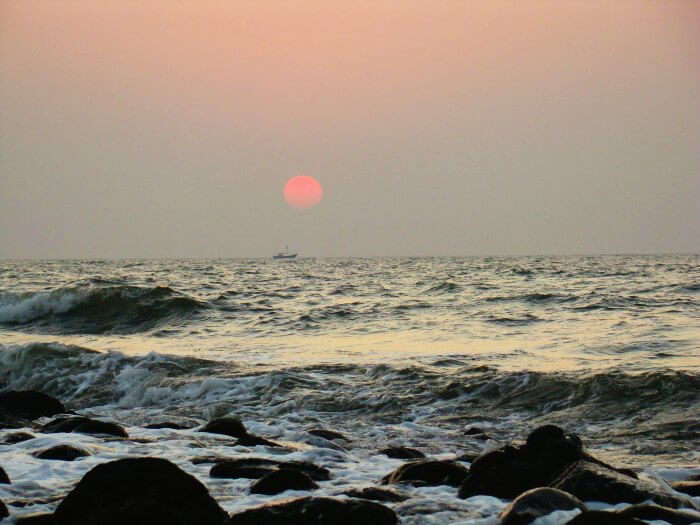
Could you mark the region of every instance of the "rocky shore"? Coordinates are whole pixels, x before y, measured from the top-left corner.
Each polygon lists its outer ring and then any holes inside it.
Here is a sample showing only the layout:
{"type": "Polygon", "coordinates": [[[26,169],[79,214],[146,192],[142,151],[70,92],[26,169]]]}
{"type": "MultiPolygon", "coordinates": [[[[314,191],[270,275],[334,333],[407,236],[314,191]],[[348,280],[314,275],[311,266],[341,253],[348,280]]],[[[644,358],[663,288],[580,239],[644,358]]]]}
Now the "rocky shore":
{"type": "MultiPolygon", "coordinates": [[[[208,468],[209,480],[249,480],[248,493],[258,495],[261,504],[230,515],[201,481],[168,459],[156,442],[141,441],[154,452],[146,456],[116,458],[96,464],[77,483],[51,502],[38,502],[56,509],[52,512],[31,513],[32,497],[0,500],[0,521],[24,525],[117,524],[307,525],[390,524],[403,522],[396,507],[412,497],[407,487],[448,486],[456,501],[488,495],[508,502],[497,517],[473,523],[524,525],[553,513],[561,513],[557,523],[585,524],[700,523],[700,476],[672,483],[643,476],[635,469],[617,468],[588,453],[579,437],[551,424],[537,427],[519,441],[475,455],[467,454],[450,459],[427,457],[419,450],[408,447],[378,448],[376,454],[404,461],[370,486],[336,491],[331,496],[313,494],[325,486],[332,488],[337,463],[321,464],[289,458],[295,450],[295,443],[282,443],[250,431],[242,421],[233,417],[219,417],[193,429],[174,421],[155,421],[145,427],[201,436],[201,440],[192,439],[190,464],[208,468]],[[229,455],[207,450],[207,436],[214,436],[232,449],[229,455]],[[272,454],[237,454],[233,449],[241,445],[272,454]],[[289,492],[291,497],[266,503],[264,499],[289,492]]],[[[15,447],[48,435],[60,435],[60,443],[33,451],[32,456],[43,461],[83,461],[92,454],[69,439],[71,434],[95,436],[106,443],[137,441],[120,423],[70,412],[61,402],[39,391],[15,391],[0,393],[0,447],[15,447]]],[[[341,450],[352,440],[332,429],[316,428],[307,431],[323,448],[341,450]]],[[[469,428],[464,439],[486,440],[486,433],[479,428],[469,428]]],[[[11,476],[0,463],[0,484],[13,485],[11,476]]]]}

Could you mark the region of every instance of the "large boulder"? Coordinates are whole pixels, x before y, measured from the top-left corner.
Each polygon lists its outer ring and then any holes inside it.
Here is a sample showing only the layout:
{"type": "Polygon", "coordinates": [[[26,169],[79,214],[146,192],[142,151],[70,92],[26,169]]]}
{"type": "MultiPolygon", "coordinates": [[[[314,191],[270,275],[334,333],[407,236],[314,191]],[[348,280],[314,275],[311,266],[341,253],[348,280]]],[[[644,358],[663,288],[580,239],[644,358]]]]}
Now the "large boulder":
{"type": "Polygon", "coordinates": [[[639,503],[649,500],[664,506],[676,508],[693,505],[691,501],[676,496],[667,492],[661,487],[651,482],[632,478],[603,466],[583,460],[573,464],[561,474],[559,478],[553,481],[552,486],[572,494],[584,501],[598,501],[610,503],[639,503]]]}
{"type": "Polygon", "coordinates": [[[500,514],[501,525],[526,525],[538,518],[546,515],[558,510],[566,510],[579,509],[583,511],[587,510],[585,506],[579,499],[572,495],[559,490],[547,487],[539,487],[525,492],[512,501],[500,514]]]}
{"type": "Polygon", "coordinates": [[[254,494],[276,495],[287,490],[313,490],[319,487],[304,471],[283,469],[274,471],[262,477],[251,486],[250,492],[254,494]]]}
{"type": "Polygon", "coordinates": [[[678,510],[652,504],[637,504],[618,511],[616,512],[620,515],[641,520],[650,521],[663,521],[675,525],[688,525],[696,523],[700,523],[700,512],[689,510],[678,510]]]}
{"type": "Polygon", "coordinates": [[[11,483],[9,477],[5,471],[1,466],[0,469],[0,484],[9,484],[11,483]]]}
{"type": "Polygon", "coordinates": [[[56,399],[44,393],[35,391],[7,391],[0,394],[0,410],[17,417],[32,420],[46,416],[51,416],[67,412],[64,405],[56,399]]]}
{"type": "Polygon", "coordinates": [[[310,462],[296,461],[280,461],[266,458],[248,457],[221,461],[217,462],[210,470],[210,476],[216,478],[222,478],[233,479],[244,478],[255,479],[260,478],[279,469],[294,470],[308,475],[312,479],[318,481],[325,481],[330,479],[330,472],[326,468],[318,466],[310,462]]]}
{"type": "Polygon", "coordinates": [[[251,509],[232,516],[226,525],[354,525],[361,524],[384,525],[393,525],[399,522],[395,513],[389,508],[374,502],[363,500],[341,500],[330,498],[319,498],[307,497],[273,505],[268,505],[251,509]]]}
{"type": "MultiPolygon", "coordinates": [[[[547,486],[572,464],[582,459],[614,469],[584,452],[580,438],[573,434],[567,434],[559,427],[552,425],[546,425],[536,429],[529,435],[525,444],[518,446],[509,445],[486,453],[478,457],[471,463],[468,474],[460,488],[459,497],[466,498],[475,495],[488,495],[511,500],[527,490],[539,487],[547,486]]],[[[634,477],[634,473],[628,472],[629,477],[634,477]]]]}
{"type": "Polygon", "coordinates": [[[41,451],[34,453],[34,456],[39,459],[72,461],[81,457],[85,457],[90,455],[87,451],[73,446],[64,444],[65,445],[57,445],[41,451]]]}
{"type": "Polygon", "coordinates": [[[99,465],[89,471],[59,505],[55,512],[56,521],[63,525],[151,525],[156,524],[181,525],[197,524],[206,525],[221,525],[227,518],[226,514],[209,494],[205,486],[195,478],[165,459],[145,457],[123,459],[99,465]]]}
{"type": "Polygon", "coordinates": [[[456,462],[452,461],[423,460],[404,464],[382,479],[383,484],[407,483],[415,485],[424,486],[449,485],[457,487],[462,483],[468,472],[466,468],[456,462]]]}
{"type": "Polygon", "coordinates": [[[47,433],[79,433],[95,435],[108,435],[118,437],[128,437],[128,434],[122,426],[116,423],[103,421],[81,416],[66,417],[53,420],[41,427],[41,431],[47,433]]]}

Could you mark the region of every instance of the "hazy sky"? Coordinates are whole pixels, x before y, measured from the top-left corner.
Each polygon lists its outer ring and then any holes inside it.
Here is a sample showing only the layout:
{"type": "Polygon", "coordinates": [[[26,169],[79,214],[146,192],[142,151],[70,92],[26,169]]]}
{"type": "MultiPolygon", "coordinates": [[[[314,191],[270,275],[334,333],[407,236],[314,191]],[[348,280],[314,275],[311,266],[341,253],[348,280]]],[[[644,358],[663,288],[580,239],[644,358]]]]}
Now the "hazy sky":
{"type": "Polygon", "coordinates": [[[700,251],[700,2],[664,0],[363,1],[101,1],[3,0],[0,4],[0,257],[270,256],[286,244],[303,255],[449,255],[700,251]],[[304,172],[323,184],[324,200],[309,211],[292,210],[281,196],[286,180],[304,172]]]}

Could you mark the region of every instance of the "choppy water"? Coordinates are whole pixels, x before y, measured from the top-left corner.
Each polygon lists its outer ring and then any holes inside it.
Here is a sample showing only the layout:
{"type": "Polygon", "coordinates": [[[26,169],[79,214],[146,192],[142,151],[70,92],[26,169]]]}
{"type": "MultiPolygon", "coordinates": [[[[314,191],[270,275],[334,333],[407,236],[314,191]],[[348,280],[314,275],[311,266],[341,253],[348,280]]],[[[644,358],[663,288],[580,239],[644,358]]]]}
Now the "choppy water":
{"type": "MultiPolygon", "coordinates": [[[[263,260],[217,260],[0,262],[0,388],[45,390],[75,409],[108,416],[131,425],[178,417],[193,422],[232,412],[268,437],[315,444],[305,430],[322,425],[346,433],[354,441],[344,453],[345,474],[337,478],[333,488],[371,484],[394,467],[393,460],[379,460],[371,453],[386,445],[410,445],[444,457],[483,448],[525,433],[539,423],[554,422],[580,434],[596,455],[619,464],[673,474],[698,469],[700,432],[700,256],[620,256],[612,257],[414,258],[263,260]],[[485,427],[494,439],[488,443],[472,441],[463,434],[470,425],[485,427]]],[[[407,523],[447,523],[471,515],[451,499],[437,516],[415,502],[398,509],[407,523]]],[[[85,470],[93,458],[62,474],[42,471],[49,481],[30,480],[49,492],[85,470]]],[[[187,463],[188,445],[175,438],[163,442],[164,452],[187,463]]],[[[0,449],[0,463],[18,477],[29,459],[4,460],[0,449]]],[[[230,510],[256,503],[255,496],[226,500],[230,510]]],[[[94,461],[134,451],[97,452],[94,461]]],[[[444,495],[430,492],[434,507],[444,495]]],[[[205,472],[193,471],[212,487],[205,472]]]]}

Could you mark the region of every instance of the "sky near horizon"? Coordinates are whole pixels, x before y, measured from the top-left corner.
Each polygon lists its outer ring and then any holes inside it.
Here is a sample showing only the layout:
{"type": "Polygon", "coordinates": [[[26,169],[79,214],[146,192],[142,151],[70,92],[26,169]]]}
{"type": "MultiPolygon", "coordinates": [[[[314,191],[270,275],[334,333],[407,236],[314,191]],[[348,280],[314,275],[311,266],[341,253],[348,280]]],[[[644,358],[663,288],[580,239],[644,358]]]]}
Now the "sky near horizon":
{"type": "Polygon", "coordinates": [[[0,258],[240,257],[270,255],[284,246],[309,256],[530,254],[700,252],[700,2],[686,1],[371,1],[93,1],[7,0],[0,4],[0,258]],[[323,201],[308,210],[287,206],[282,194],[286,181],[299,173],[312,176],[323,185],[323,201]]]}

